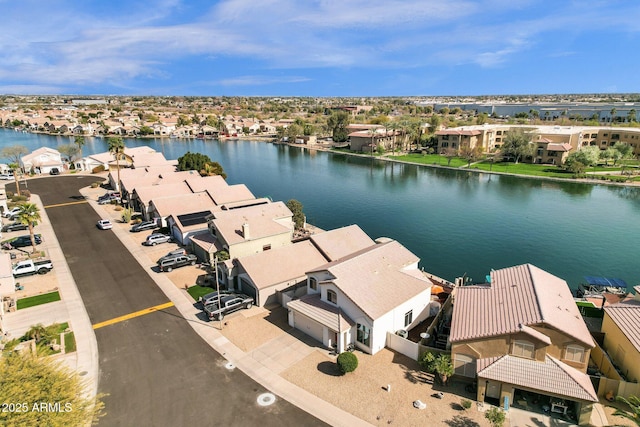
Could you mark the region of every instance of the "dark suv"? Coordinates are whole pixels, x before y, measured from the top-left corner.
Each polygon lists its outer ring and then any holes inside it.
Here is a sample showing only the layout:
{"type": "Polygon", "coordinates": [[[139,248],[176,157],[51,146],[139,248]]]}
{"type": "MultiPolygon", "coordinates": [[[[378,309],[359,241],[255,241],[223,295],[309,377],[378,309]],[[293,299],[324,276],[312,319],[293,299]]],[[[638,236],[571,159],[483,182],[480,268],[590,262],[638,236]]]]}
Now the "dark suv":
{"type": "MultiPolygon", "coordinates": [[[[32,246],[30,235],[23,235],[18,237],[12,241],[3,243],[3,249],[11,249],[32,246]]],[[[42,239],[40,234],[35,234],[34,238],[36,245],[42,243],[42,239]]]]}
{"type": "Polygon", "coordinates": [[[197,257],[191,253],[186,255],[180,255],[168,257],[164,257],[158,260],[157,264],[160,271],[167,272],[171,272],[175,268],[182,267],[188,265],[195,265],[197,261],[197,257]]]}

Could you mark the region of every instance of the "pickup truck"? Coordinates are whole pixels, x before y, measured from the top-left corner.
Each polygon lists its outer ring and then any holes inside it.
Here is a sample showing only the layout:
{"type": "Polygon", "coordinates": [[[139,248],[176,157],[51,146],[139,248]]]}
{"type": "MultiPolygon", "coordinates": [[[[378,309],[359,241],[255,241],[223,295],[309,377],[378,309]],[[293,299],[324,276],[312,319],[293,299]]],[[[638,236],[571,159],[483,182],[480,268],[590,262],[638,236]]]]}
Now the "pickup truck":
{"type": "Polygon", "coordinates": [[[14,277],[27,275],[38,274],[45,274],[53,269],[53,263],[49,260],[42,260],[40,261],[27,260],[16,263],[13,267],[12,272],[14,277]]]}
{"type": "Polygon", "coordinates": [[[253,298],[244,294],[228,294],[226,295],[221,295],[220,300],[220,304],[218,307],[218,301],[213,302],[204,306],[204,311],[208,318],[211,320],[215,319],[219,321],[223,320],[226,314],[236,311],[243,308],[250,309],[253,304],[253,298]]]}

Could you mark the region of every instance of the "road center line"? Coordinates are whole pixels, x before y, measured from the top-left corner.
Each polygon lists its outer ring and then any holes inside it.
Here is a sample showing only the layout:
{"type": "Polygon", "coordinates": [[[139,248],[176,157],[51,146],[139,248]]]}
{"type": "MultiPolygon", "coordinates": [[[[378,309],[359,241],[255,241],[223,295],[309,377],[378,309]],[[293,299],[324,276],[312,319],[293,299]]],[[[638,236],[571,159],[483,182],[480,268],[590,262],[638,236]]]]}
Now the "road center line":
{"type": "Polygon", "coordinates": [[[108,320],[92,325],[94,330],[117,323],[148,314],[168,308],[174,306],[174,302],[168,302],[163,304],[162,304],[151,307],[121,316],[108,320]]]}
{"type": "Polygon", "coordinates": [[[87,199],[82,201],[70,202],[58,204],[48,205],[44,206],[45,209],[50,208],[56,207],[60,207],[72,205],[88,203],[87,199]]]}

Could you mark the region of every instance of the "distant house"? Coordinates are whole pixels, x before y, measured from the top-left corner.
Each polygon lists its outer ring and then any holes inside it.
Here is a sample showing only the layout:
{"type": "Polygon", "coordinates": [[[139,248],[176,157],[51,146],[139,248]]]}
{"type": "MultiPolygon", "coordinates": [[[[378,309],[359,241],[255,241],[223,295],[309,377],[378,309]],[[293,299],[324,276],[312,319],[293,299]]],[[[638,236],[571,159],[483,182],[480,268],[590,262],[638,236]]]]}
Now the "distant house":
{"type": "Polygon", "coordinates": [[[604,307],[604,316],[601,331],[605,334],[603,346],[611,358],[614,363],[625,376],[628,381],[633,382],[640,381],[640,337],[640,286],[634,287],[635,293],[634,297],[619,303],[604,307]]]}
{"type": "MultiPolygon", "coordinates": [[[[490,284],[458,287],[455,291],[449,338],[456,375],[476,379],[478,384],[477,399],[505,407],[526,403],[527,397],[547,403],[548,409],[554,412],[579,414],[582,420],[598,397],[586,371],[591,350],[595,344],[579,312],[567,283],[563,280],[530,264],[491,271],[490,284]]],[[[437,332],[446,333],[446,325],[437,332]]]]}
{"type": "Polygon", "coordinates": [[[329,347],[335,347],[338,352],[344,351],[348,345],[353,344],[366,353],[374,354],[386,346],[387,333],[410,328],[425,318],[429,313],[431,297],[430,293],[432,284],[418,268],[419,258],[395,241],[388,239],[377,239],[380,243],[372,245],[307,272],[307,295],[288,302],[289,314],[289,324],[329,347]]]}
{"type": "Polygon", "coordinates": [[[21,166],[25,172],[29,173],[31,171],[38,173],[48,174],[53,168],[57,168],[60,172],[63,170],[64,162],[63,164],[61,153],[54,149],[46,147],[42,147],[35,150],[31,153],[22,157],[21,160],[21,166]]]}

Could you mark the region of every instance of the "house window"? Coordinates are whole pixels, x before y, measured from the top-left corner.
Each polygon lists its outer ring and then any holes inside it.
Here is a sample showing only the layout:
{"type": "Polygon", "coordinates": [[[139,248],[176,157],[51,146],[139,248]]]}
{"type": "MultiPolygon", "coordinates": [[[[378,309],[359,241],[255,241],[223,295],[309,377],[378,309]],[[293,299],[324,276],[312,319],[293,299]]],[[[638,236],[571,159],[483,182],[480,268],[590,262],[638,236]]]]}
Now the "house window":
{"type": "Polygon", "coordinates": [[[534,355],[535,348],[533,344],[529,342],[525,341],[514,341],[512,353],[514,356],[518,356],[533,359],[534,355]]]}
{"type": "Polygon", "coordinates": [[[370,347],[370,337],[371,331],[369,327],[363,324],[358,323],[357,326],[357,334],[356,341],[368,347],[370,347]]]}
{"type": "Polygon", "coordinates": [[[565,350],[565,355],[564,359],[570,361],[581,363],[583,364],[585,351],[581,346],[573,345],[568,345],[565,350]]]}
{"type": "Polygon", "coordinates": [[[310,289],[315,290],[317,290],[317,279],[313,277],[310,277],[309,282],[310,289]]]}
{"type": "Polygon", "coordinates": [[[331,290],[327,290],[327,300],[332,303],[335,304],[337,304],[337,295],[335,291],[331,290]]]}
{"type": "Polygon", "coordinates": [[[263,247],[263,251],[266,251],[271,249],[271,244],[267,244],[269,245],[264,245],[263,247]]]}
{"type": "Polygon", "coordinates": [[[411,324],[413,320],[413,314],[412,310],[404,314],[404,326],[405,328],[411,324]]]}
{"type": "Polygon", "coordinates": [[[454,359],[453,361],[455,374],[467,377],[475,378],[476,374],[476,359],[470,356],[462,354],[454,354],[454,359]]]}
{"type": "Polygon", "coordinates": [[[447,142],[443,142],[442,145],[442,147],[448,147],[449,145],[449,143],[447,142]]]}

